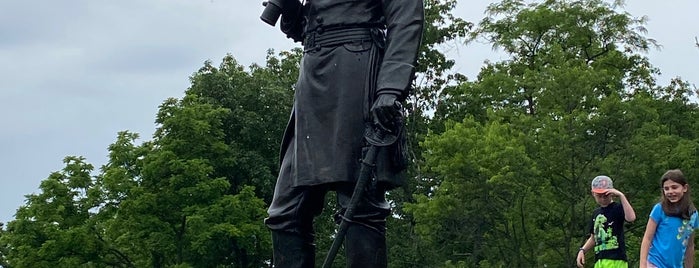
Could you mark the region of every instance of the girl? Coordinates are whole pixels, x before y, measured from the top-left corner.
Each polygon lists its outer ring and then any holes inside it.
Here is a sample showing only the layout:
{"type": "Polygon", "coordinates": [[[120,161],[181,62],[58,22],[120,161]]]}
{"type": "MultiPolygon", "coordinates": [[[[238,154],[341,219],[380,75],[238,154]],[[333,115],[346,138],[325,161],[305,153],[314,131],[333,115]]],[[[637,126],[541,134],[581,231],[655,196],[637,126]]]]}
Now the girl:
{"type": "Polygon", "coordinates": [[[652,209],[641,245],[640,254],[640,268],[665,268],[686,267],[694,267],[694,229],[698,227],[697,211],[691,199],[689,186],[686,178],[679,169],[667,171],[661,178],[662,195],[660,203],[656,204],[652,209]]]}

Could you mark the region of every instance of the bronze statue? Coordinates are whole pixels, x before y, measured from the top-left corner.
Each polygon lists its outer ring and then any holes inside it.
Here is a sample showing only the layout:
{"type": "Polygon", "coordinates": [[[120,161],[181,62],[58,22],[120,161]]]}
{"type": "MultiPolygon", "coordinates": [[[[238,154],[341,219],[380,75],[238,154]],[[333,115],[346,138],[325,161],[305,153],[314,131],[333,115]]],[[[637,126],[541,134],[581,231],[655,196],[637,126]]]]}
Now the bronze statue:
{"type": "Polygon", "coordinates": [[[385,233],[385,223],[391,209],[385,198],[386,191],[399,185],[403,179],[405,164],[401,159],[401,142],[377,150],[375,168],[351,219],[342,219],[351,198],[361,163],[370,146],[364,136],[366,129],[381,128],[395,135],[402,126],[400,102],[404,100],[409,92],[423,28],[424,9],[422,0],[305,0],[303,4],[296,0],[269,0],[261,19],[274,26],[281,14],[280,29],[290,38],[303,44],[304,50],[299,77],[295,87],[295,98],[291,116],[282,140],[280,170],[272,202],[265,223],[272,231],[274,268],[315,267],[313,219],[322,212],[325,194],[329,191],[336,191],[338,203],[342,209],[337,215],[338,221],[348,221],[345,240],[345,250],[349,267],[387,267],[385,233]]]}

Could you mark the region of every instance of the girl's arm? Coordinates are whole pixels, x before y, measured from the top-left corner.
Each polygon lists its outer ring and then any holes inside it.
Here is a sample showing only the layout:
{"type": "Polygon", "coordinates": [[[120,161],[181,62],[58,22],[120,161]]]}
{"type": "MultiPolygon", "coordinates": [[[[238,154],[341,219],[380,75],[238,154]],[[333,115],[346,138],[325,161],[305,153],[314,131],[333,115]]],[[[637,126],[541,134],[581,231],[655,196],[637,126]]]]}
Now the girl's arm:
{"type": "Polygon", "coordinates": [[[644,235],[642,241],[640,249],[640,256],[639,260],[640,264],[640,268],[647,268],[648,256],[651,243],[656,231],[657,223],[651,218],[649,218],[644,235]]]}
{"type": "Polygon", "coordinates": [[[693,232],[689,239],[687,245],[684,258],[684,267],[694,267],[694,245],[695,247],[694,241],[695,235],[693,232]]]}

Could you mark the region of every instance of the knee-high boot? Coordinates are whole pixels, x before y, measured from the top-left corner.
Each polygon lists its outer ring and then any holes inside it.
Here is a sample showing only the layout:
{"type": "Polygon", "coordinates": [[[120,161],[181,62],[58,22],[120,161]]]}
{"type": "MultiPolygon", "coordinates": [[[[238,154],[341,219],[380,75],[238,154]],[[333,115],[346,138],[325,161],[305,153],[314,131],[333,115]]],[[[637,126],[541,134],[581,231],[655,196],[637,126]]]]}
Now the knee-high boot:
{"type": "Polygon", "coordinates": [[[273,253],[273,267],[278,268],[311,268],[315,267],[315,246],[313,243],[312,239],[305,238],[301,235],[293,232],[276,231],[272,231],[273,253]]]}
{"type": "Polygon", "coordinates": [[[345,239],[345,246],[347,261],[347,267],[352,268],[387,268],[387,254],[385,234],[375,229],[357,224],[350,224],[348,227],[345,239]]]}

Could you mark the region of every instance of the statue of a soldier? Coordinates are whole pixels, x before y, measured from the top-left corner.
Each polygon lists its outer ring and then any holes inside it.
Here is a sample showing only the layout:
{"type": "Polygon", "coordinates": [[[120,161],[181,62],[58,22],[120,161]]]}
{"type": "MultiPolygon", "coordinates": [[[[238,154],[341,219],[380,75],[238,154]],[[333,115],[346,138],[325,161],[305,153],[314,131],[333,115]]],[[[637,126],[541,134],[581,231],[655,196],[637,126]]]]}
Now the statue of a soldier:
{"type": "MultiPolygon", "coordinates": [[[[282,140],[281,153],[281,165],[272,202],[265,223],[272,231],[274,267],[283,268],[297,267],[306,268],[315,267],[315,254],[313,220],[323,210],[324,198],[328,191],[336,191],[339,206],[345,211],[351,198],[363,155],[368,145],[364,137],[366,127],[377,125],[390,131],[402,128],[400,101],[404,100],[409,92],[423,29],[424,13],[423,0],[306,0],[302,3],[297,0],[270,0],[261,18],[273,26],[281,14],[281,30],[290,38],[303,44],[304,50],[299,77],[295,87],[295,98],[292,113],[282,140]]],[[[385,223],[391,209],[385,198],[385,192],[401,183],[405,167],[400,158],[400,146],[392,145],[379,149],[372,179],[358,204],[347,228],[344,244],[349,267],[373,268],[387,266],[387,257],[385,235],[385,223]]],[[[339,211],[337,219],[342,220],[343,211],[339,211]]]]}

